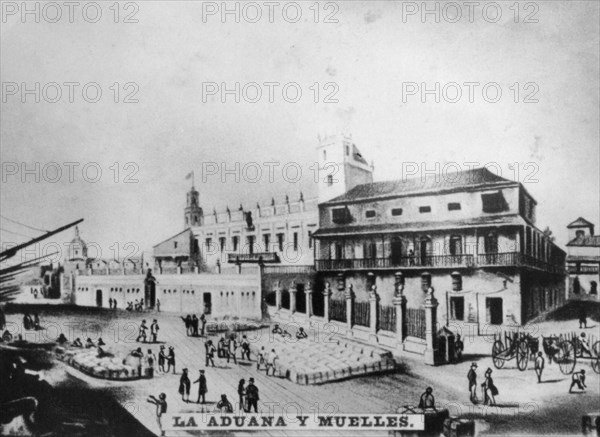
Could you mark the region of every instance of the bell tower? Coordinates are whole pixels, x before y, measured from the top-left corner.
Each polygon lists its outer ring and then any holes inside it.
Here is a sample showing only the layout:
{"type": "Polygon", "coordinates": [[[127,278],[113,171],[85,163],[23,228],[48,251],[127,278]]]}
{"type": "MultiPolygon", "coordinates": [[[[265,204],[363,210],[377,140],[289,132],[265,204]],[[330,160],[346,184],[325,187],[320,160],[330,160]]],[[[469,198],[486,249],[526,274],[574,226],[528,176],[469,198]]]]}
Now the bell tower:
{"type": "Polygon", "coordinates": [[[354,143],[351,135],[341,134],[319,136],[319,143],[317,150],[319,170],[318,191],[318,202],[322,203],[341,195],[358,185],[373,182],[373,165],[368,163],[354,143]]]}
{"type": "Polygon", "coordinates": [[[191,190],[187,194],[186,202],[186,206],[184,212],[184,227],[185,229],[189,228],[193,226],[201,226],[203,218],[203,213],[202,209],[199,204],[199,193],[192,184],[191,190]]]}

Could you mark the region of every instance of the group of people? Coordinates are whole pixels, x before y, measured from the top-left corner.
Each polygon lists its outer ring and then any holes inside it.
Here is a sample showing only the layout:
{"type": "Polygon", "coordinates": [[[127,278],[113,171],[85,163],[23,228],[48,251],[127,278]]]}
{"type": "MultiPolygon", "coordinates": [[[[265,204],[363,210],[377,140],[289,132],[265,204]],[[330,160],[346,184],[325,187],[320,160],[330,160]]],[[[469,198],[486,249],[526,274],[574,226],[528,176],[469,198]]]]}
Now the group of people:
{"type": "Polygon", "coordinates": [[[33,318],[32,317],[28,312],[25,312],[24,315],[23,319],[23,323],[24,329],[29,330],[39,330],[41,329],[40,320],[39,316],[37,312],[34,313],[33,318]]]}
{"type": "Polygon", "coordinates": [[[195,314],[192,315],[188,314],[185,318],[181,317],[185,325],[186,331],[187,336],[205,336],[206,318],[202,313],[199,319],[195,314]]]}
{"type": "MultiPolygon", "coordinates": [[[[184,402],[189,403],[192,384],[198,384],[198,395],[196,403],[201,404],[206,404],[206,395],[208,392],[208,385],[205,370],[200,369],[198,377],[193,383],[189,377],[188,368],[183,368],[180,379],[178,392],[184,402]]],[[[254,383],[254,378],[250,378],[247,387],[245,384],[245,379],[241,379],[238,384],[239,409],[250,413],[253,409],[255,413],[258,413],[259,390],[254,383]]],[[[222,394],[219,402],[217,403],[216,408],[223,413],[233,413],[234,409],[226,394],[222,394]]]]}
{"type": "MultiPolygon", "coordinates": [[[[495,397],[499,394],[498,389],[494,383],[492,376],[492,369],[488,367],[484,375],[485,377],[484,381],[481,385],[483,397],[483,405],[496,405],[495,397]]],[[[473,362],[467,375],[470,399],[473,404],[478,404],[479,401],[477,395],[477,363],[473,362]]]]}
{"type": "MultiPolygon", "coordinates": [[[[140,312],[144,310],[144,300],[142,297],[140,300],[136,299],[135,302],[129,301],[128,300],[126,310],[131,312],[135,310],[136,311],[140,312]]],[[[115,309],[116,307],[116,299],[113,299],[114,307],[115,309]]]]}
{"type": "MultiPolygon", "coordinates": [[[[285,338],[293,338],[291,334],[286,330],[281,328],[278,323],[273,325],[275,326],[271,329],[273,334],[278,334],[285,338]]],[[[299,327],[295,335],[298,340],[307,338],[309,336],[306,332],[303,327],[299,327]]]]}
{"type": "Polygon", "coordinates": [[[145,355],[140,347],[130,352],[130,356],[139,358],[141,368],[151,369],[150,370],[151,377],[155,372],[165,374],[171,372],[174,374],[176,373],[176,364],[175,351],[173,346],[169,346],[166,353],[165,346],[161,344],[159,352],[157,357],[151,349],[148,349],[145,355]]]}
{"type": "MultiPolygon", "coordinates": [[[[138,330],[138,336],[136,340],[137,342],[141,342],[148,343],[147,332],[148,328],[146,324],[146,320],[142,320],[142,321],[138,330]]],[[[150,326],[150,342],[155,344],[158,340],[158,332],[160,328],[156,319],[155,318],[150,326]]]]}

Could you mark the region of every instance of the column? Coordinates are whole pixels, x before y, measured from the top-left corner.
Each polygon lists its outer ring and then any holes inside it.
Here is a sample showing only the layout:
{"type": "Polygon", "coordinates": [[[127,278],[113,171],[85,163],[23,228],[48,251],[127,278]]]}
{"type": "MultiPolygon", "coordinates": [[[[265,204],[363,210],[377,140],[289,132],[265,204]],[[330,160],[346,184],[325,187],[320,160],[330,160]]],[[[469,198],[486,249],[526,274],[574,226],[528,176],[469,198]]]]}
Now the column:
{"type": "Polygon", "coordinates": [[[404,323],[406,312],[406,298],[403,293],[404,285],[399,285],[397,288],[396,294],[393,299],[392,302],[395,308],[396,318],[396,328],[397,342],[399,346],[402,345],[404,338],[404,323]]]}
{"type": "Polygon", "coordinates": [[[306,312],[306,316],[309,318],[313,315],[312,310],[313,312],[312,303],[312,285],[309,281],[306,285],[305,292],[306,312]]]}
{"type": "Polygon", "coordinates": [[[437,310],[438,302],[434,296],[434,291],[433,287],[429,287],[424,305],[426,318],[426,347],[424,359],[425,363],[429,365],[435,365],[435,355],[437,327],[437,310]]]}
{"type": "Polygon", "coordinates": [[[377,310],[378,300],[377,289],[376,285],[373,285],[371,290],[369,294],[370,294],[369,298],[370,308],[370,331],[374,336],[377,332],[377,317],[378,313],[377,310]]]}
{"type": "Polygon", "coordinates": [[[275,288],[276,296],[276,311],[278,311],[281,309],[282,305],[281,306],[282,300],[282,295],[281,288],[279,280],[276,284],[275,288]]]}
{"type": "Polygon", "coordinates": [[[292,281],[289,292],[290,298],[290,313],[293,314],[296,312],[296,298],[297,290],[296,283],[292,281]]]}
{"type": "Polygon", "coordinates": [[[350,284],[345,293],[346,303],[346,322],[348,330],[351,331],[352,327],[352,322],[353,302],[353,297],[354,293],[353,290],[353,286],[354,285],[350,284]]]}
{"type": "Polygon", "coordinates": [[[325,290],[323,291],[324,301],[324,316],[325,322],[329,322],[330,321],[329,312],[329,305],[331,293],[330,283],[328,281],[325,286],[325,290]]]}

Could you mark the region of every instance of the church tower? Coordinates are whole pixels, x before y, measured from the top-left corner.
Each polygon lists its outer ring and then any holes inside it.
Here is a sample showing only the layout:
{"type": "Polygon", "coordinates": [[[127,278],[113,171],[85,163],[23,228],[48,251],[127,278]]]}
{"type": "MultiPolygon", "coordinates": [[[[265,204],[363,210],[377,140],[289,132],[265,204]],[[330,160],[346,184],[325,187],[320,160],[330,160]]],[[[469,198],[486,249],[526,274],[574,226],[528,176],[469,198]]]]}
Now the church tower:
{"type": "Polygon", "coordinates": [[[203,213],[202,209],[199,204],[199,193],[192,184],[191,190],[187,194],[186,205],[184,213],[184,225],[185,229],[189,228],[193,226],[198,226],[202,225],[203,213]]]}
{"type": "Polygon", "coordinates": [[[318,199],[319,203],[325,202],[341,195],[358,185],[373,182],[373,168],[362,155],[352,140],[351,135],[338,134],[334,135],[319,136],[319,144],[317,148],[319,170],[318,193],[318,199]]]}

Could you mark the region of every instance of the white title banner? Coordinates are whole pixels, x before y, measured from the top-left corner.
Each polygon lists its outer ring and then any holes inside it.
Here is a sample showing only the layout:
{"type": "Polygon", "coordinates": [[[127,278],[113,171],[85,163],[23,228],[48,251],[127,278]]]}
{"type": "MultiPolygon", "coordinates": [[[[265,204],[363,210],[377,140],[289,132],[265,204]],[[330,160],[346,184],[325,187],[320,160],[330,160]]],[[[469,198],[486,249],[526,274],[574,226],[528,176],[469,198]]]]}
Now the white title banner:
{"type": "Polygon", "coordinates": [[[280,415],[245,414],[241,415],[214,413],[176,413],[165,415],[162,422],[165,430],[183,430],[187,431],[196,430],[264,430],[270,429],[293,430],[323,430],[327,429],[348,430],[370,429],[377,430],[406,430],[417,431],[424,430],[424,414],[351,414],[286,416],[280,415]]]}

